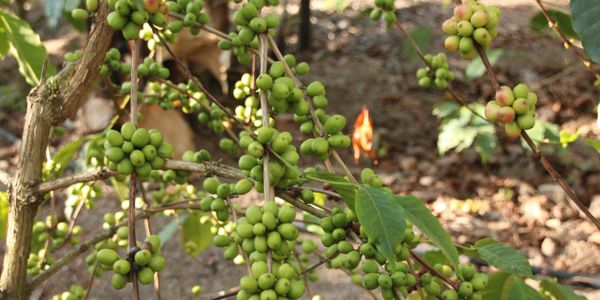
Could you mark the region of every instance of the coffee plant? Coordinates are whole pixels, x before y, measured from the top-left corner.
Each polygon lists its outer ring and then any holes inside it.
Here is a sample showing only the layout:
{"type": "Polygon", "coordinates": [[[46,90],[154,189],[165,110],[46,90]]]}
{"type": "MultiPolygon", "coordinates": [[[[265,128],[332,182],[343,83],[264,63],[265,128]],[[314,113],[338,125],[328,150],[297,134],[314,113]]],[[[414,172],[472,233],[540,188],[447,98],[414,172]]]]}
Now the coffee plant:
{"type": "MultiPolygon", "coordinates": [[[[352,145],[345,117],[329,113],[326,83],[302,81],[302,76],[311,73],[310,65],[280,51],[274,40],[281,18],[271,8],[280,4],[278,0],[233,0],[235,30],[227,34],[209,26],[209,18],[204,0],[86,0],[82,7],[70,10],[72,19],[92,22],[86,48],[65,54],[65,67],[57,74],[47,63],[31,62],[15,30],[0,30],[0,55],[6,55],[9,47],[21,65],[36,65],[40,73],[20,70],[36,87],[30,92],[17,174],[1,179],[8,187],[9,203],[7,245],[0,284],[1,299],[27,299],[30,292],[66,265],[85,254],[90,280],[72,284],[69,289],[51,299],[88,299],[95,277],[109,281],[117,291],[131,283],[134,300],[139,298],[140,285],[152,284],[160,295],[160,272],[169,266],[169,254],[160,250],[165,242],[147,225],[153,216],[161,215],[184,222],[182,250],[195,257],[211,243],[222,248],[223,257],[246,267],[238,285],[217,298],[233,297],[240,300],[300,299],[305,296],[309,283],[319,279],[315,270],[321,266],[342,270],[351,282],[370,291],[374,299],[579,299],[574,293],[549,278],[534,275],[525,255],[488,237],[471,245],[457,245],[420,198],[393,194],[374,170],[366,168],[354,175],[337,152],[352,145]],[[203,30],[220,38],[219,47],[232,52],[240,64],[257,66],[237,80],[231,95],[240,103],[232,108],[211,93],[174,54],[170,46],[184,29],[195,35],[203,30]],[[159,130],[138,126],[140,103],[191,115],[220,137],[218,148],[238,161],[233,167],[213,159],[210,151],[190,148],[175,161],[173,148],[159,130]],[[91,86],[97,82],[130,112],[127,120],[116,118],[102,134],[87,137],[65,146],[48,161],[45,152],[52,134],[60,133],[59,125],[77,110],[91,86]],[[119,195],[122,209],[104,215],[103,230],[83,241],[81,227],[76,224],[81,209],[92,210],[102,193],[96,181],[109,180],[119,195]],[[182,83],[173,82],[169,71],[153,53],[159,49],[171,54],[187,78],[182,83]],[[303,142],[295,143],[294,133],[274,128],[284,113],[292,114],[303,142]],[[109,45],[113,30],[131,42],[131,61],[126,63],[125,54],[109,45]],[[67,188],[66,221],[57,219],[55,192],[67,188]],[[86,171],[64,176],[67,164],[80,151],[86,171]],[[263,195],[245,208],[238,199],[254,190],[263,195]],[[45,218],[37,216],[37,208],[47,200],[52,204],[52,213],[45,218]],[[494,268],[483,268],[459,259],[459,255],[471,256],[494,268]],[[421,256],[415,248],[424,242],[437,248],[421,256]],[[146,224],[144,237],[135,236],[138,218],[146,224]],[[142,42],[152,51],[148,57],[140,57],[142,42]],[[56,257],[62,247],[72,247],[65,256],[56,257]],[[538,290],[529,285],[530,280],[541,281],[538,290]],[[304,235],[303,222],[313,227],[304,235]]],[[[424,54],[403,27],[392,0],[375,0],[369,18],[403,32],[424,63],[417,73],[419,87],[443,90],[470,116],[467,123],[493,130],[498,125],[508,137],[522,138],[542,165],[586,216],[600,229],[600,225],[528,135],[527,130],[534,128],[537,94],[525,84],[501,87],[486,54],[503,25],[499,7],[469,0],[456,4],[450,17],[439,26],[447,36],[443,46],[450,52],[459,51],[461,60],[481,57],[496,93],[485,106],[466,102],[452,86],[455,76],[446,53],[424,54]]],[[[596,1],[571,1],[574,22],[590,58],[598,63],[598,37],[582,30],[596,1]]],[[[0,28],[29,28],[25,22],[8,12],[0,9],[0,28]]],[[[189,298],[204,294],[201,285],[191,286],[189,298]]],[[[583,54],[577,53],[588,69],[590,63],[583,54]]]]}

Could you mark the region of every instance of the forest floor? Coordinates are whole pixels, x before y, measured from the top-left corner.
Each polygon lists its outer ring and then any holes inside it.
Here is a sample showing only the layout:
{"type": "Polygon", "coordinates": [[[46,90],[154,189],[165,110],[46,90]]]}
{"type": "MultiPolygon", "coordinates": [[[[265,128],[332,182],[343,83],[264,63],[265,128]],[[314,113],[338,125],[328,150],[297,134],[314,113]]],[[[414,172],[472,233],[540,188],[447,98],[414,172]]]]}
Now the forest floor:
{"type": "MultiPolygon", "coordinates": [[[[487,163],[483,163],[474,148],[438,155],[437,144],[441,121],[431,113],[435,105],[448,98],[444,93],[420,89],[414,74],[422,64],[406,55],[404,49],[406,41],[399,31],[371,22],[364,13],[365,1],[354,1],[343,13],[326,10],[318,3],[313,8],[313,51],[298,55],[310,63],[312,71],[305,80],[318,79],[326,84],[329,102],[328,112],[345,115],[348,120],[354,120],[363,106],[367,106],[374,121],[380,164],[373,167],[396,193],[416,195],[425,201],[458,243],[472,243],[487,236],[519,248],[534,266],[585,275],[600,276],[600,232],[582,216],[535,158],[516,140],[512,140],[499,133],[500,144],[487,163]]],[[[600,138],[600,130],[596,125],[596,107],[599,92],[593,88],[593,77],[552,34],[532,31],[528,23],[539,10],[532,0],[495,1],[503,10],[502,26],[492,48],[503,48],[505,53],[495,65],[499,82],[512,86],[523,81],[534,88],[539,97],[537,112],[538,119],[557,124],[563,129],[596,139],[600,138]]],[[[189,299],[191,285],[201,284],[207,295],[236,286],[243,267],[233,265],[222,258],[221,250],[212,247],[197,257],[191,258],[181,251],[176,237],[162,249],[168,258],[168,267],[161,274],[163,299],[189,299]]],[[[584,143],[577,142],[564,149],[557,145],[545,144],[544,151],[573,188],[588,205],[593,215],[600,216],[600,155],[584,143]]],[[[1,95],[0,122],[4,137],[20,138],[24,113],[21,95],[28,87],[19,81],[14,62],[7,60],[0,63],[0,87],[12,86],[12,92],[1,95]],[[5,105],[13,99],[10,109],[5,105]]],[[[418,25],[426,26],[431,34],[429,53],[443,52],[440,24],[451,13],[436,1],[399,1],[399,19],[410,31],[418,25]]],[[[309,287],[314,295],[320,294],[323,299],[367,299],[368,295],[341,272],[320,268],[320,280],[309,287]]],[[[483,103],[494,96],[493,87],[485,76],[466,82],[464,72],[469,62],[449,54],[451,67],[457,75],[454,86],[467,101],[483,103]]],[[[79,260],[66,267],[32,294],[39,299],[46,299],[73,283],[88,282],[85,263],[79,260]]],[[[57,63],[65,50],[72,50],[84,43],[73,30],[63,28],[57,32],[42,29],[42,37],[57,63]]],[[[104,212],[119,210],[115,195],[105,188],[105,198],[96,201],[97,209],[83,213],[81,226],[89,232],[96,232],[104,212]]],[[[16,144],[9,139],[0,142],[0,169],[13,174],[17,159],[16,144]]],[[[129,291],[113,291],[106,275],[95,281],[92,295],[100,299],[126,299],[129,291]]],[[[586,285],[585,276],[565,282],[575,286],[590,299],[600,299],[600,292],[586,285]]],[[[198,147],[218,152],[210,143],[216,137],[203,131],[195,140],[198,147]]],[[[352,166],[354,172],[371,165],[366,159],[352,166]]],[[[153,290],[145,286],[142,290],[143,299],[153,299],[153,290]]],[[[163,217],[153,218],[153,227],[157,228],[169,221],[163,217]]],[[[280,126],[287,129],[295,127],[289,116],[280,126]]],[[[352,162],[352,152],[342,151],[345,161],[352,162]]],[[[74,119],[67,127],[77,127],[81,120],[74,119]]],[[[54,147],[67,142],[66,138],[55,142],[54,147]]],[[[41,17],[33,14],[29,17],[40,22],[41,17]]],[[[562,5],[566,1],[552,1],[562,5]]]]}

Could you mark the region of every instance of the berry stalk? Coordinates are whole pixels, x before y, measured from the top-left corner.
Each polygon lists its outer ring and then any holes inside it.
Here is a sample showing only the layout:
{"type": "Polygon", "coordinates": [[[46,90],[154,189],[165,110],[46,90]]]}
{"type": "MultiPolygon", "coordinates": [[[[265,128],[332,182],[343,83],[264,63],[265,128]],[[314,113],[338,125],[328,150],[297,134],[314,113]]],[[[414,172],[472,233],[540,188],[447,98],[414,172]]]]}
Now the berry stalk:
{"type": "MultiPolygon", "coordinates": [[[[138,70],[141,42],[138,38],[132,44],[131,50],[132,56],[131,79],[130,104],[130,121],[133,125],[137,125],[137,112],[138,108],[137,97],[137,84],[138,70]]],[[[128,219],[128,247],[131,249],[136,246],[135,215],[135,204],[137,181],[136,172],[133,172],[130,177],[129,196],[128,219]]],[[[131,274],[133,299],[139,299],[139,286],[137,278],[137,272],[131,272],[131,274]]]]}

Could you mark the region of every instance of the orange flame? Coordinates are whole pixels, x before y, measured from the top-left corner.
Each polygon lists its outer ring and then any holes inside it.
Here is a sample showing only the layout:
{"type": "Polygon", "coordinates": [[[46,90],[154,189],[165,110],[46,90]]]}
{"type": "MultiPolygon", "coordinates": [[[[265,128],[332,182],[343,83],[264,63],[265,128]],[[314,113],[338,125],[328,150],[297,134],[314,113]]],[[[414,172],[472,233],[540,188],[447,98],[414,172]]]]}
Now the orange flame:
{"type": "Polygon", "coordinates": [[[361,156],[361,151],[364,151],[367,156],[373,161],[373,164],[378,164],[377,156],[373,148],[373,124],[368,108],[364,105],[361,112],[357,117],[354,124],[354,128],[352,136],[352,144],[353,146],[355,163],[358,164],[361,156]]]}

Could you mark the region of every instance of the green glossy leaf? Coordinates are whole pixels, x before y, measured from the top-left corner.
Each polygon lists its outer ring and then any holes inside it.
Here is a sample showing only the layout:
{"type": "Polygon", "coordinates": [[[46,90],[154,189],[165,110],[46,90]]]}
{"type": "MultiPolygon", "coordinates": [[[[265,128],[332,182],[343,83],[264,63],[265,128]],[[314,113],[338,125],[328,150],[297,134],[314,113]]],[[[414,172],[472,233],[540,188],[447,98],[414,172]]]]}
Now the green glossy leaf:
{"type": "Polygon", "coordinates": [[[0,58],[4,58],[8,53],[10,47],[8,34],[7,29],[3,22],[0,22],[0,58]]]}
{"type": "Polygon", "coordinates": [[[540,283],[540,288],[545,291],[550,293],[556,300],[586,300],[587,298],[583,296],[577,294],[572,290],[568,287],[558,283],[552,280],[545,279],[540,283]]]}
{"type": "Polygon", "coordinates": [[[423,256],[423,260],[428,264],[432,266],[434,266],[439,263],[440,264],[445,264],[447,265],[452,264],[448,259],[443,253],[442,251],[438,250],[432,250],[425,252],[423,256]]]}
{"type": "MultiPolygon", "coordinates": [[[[431,42],[431,30],[428,26],[420,25],[414,29],[409,33],[415,41],[418,46],[423,52],[427,52],[430,46],[431,42]]],[[[405,41],[403,42],[404,54],[411,59],[415,61],[421,60],[417,53],[414,49],[411,43],[405,41]]]]}
{"type": "Polygon", "coordinates": [[[310,179],[330,184],[334,189],[342,198],[346,203],[351,210],[355,211],[355,202],[357,186],[350,182],[349,180],[342,176],[337,174],[333,174],[325,171],[316,171],[312,172],[306,173],[307,177],[310,179]]]}
{"type": "Polygon", "coordinates": [[[195,256],[201,253],[209,247],[212,243],[213,235],[211,232],[211,223],[203,219],[204,214],[197,212],[191,212],[188,216],[182,223],[182,248],[186,249],[186,253],[191,256],[195,256]],[[193,242],[196,246],[192,249],[185,247],[187,242],[193,242]]]}
{"type": "Polygon", "coordinates": [[[478,252],[481,258],[493,266],[502,271],[521,276],[529,277],[533,276],[530,264],[527,259],[522,253],[515,249],[498,243],[491,243],[478,248],[478,252]]]}
{"type": "Polygon", "coordinates": [[[6,192],[0,192],[0,236],[2,239],[6,239],[7,228],[8,218],[9,206],[8,197],[6,192]]]}
{"type": "Polygon", "coordinates": [[[456,265],[458,262],[458,252],[452,241],[450,236],[446,230],[442,226],[439,221],[431,212],[419,198],[412,196],[395,196],[398,203],[403,207],[407,219],[411,222],[426,236],[440,249],[449,260],[452,263],[456,265]]]}
{"type": "Polygon", "coordinates": [[[522,279],[518,279],[511,287],[509,295],[509,299],[517,299],[538,300],[545,300],[547,299],[534,289],[525,283],[522,279]]]}
{"type": "Polygon", "coordinates": [[[471,146],[475,140],[476,136],[478,135],[478,131],[474,128],[464,126],[456,121],[452,121],[444,125],[443,125],[438,135],[437,147],[440,155],[442,155],[449,151],[449,150],[454,149],[459,152],[471,146]]]}
{"type": "MultiPolygon", "coordinates": [[[[536,145],[540,146],[540,142],[544,142],[559,143],[560,141],[560,131],[559,127],[555,124],[549,122],[537,120],[533,128],[526,131],[536,145]]],[[[522,146],[526,149],[530,149],[524,140],[522,141],[522,146]]]]}
{"type": "Polygon", "coordinates": [[[367,234],[368,237],[374,240],[379,250],[384,256],[390,260],[395,259],[395,248],[402,243],[403,238],[406,225],[404,210],[392,194],[382,188],[376,188],[364,185],[357,190],[356,199],[356,210],[357,218],[367,234]]]}
{"type": "MultiPolygon", "coordinates": [[[[10,43],[10,54],[15,57],[19,65],[19,71],[30,85],[37,85],[40,81],[41,72],[44,61],[48,59],[48,53],[42,44],[38,34],[33,31],[27,22],[7,12],[0,9],[0,21],[6,30],[10,43]]],[[[52,64],[48,62],[47,77],[54,75],[56,71],[52,64]]]]}
{"type": "Polygon", "coordinates": [[[477,258],[481,259],[480,255],[479,254],[478,249],[486,245],[491,244],[495,244],[499,242],[490,237],[486,237],[477,241],[472,245],[462,250],[466,255],[477,258]]]}
{"type": "Polygon", "coordinates": [[[64,0],[64,10],[67,11],[71,11],[80,6],[82,0],[64,0]]]}
{"type": "MultiPolygon", "coordinates": [[[[573,27],[572,22],[570,15],[560,11],[556,10],[549,9],[547,11],[551,18],[556,22],[558,30],[566,36],[570,38],[579,39],[579,38],[573,27]]],[[[554,34],[548,25],[548,21],[542,12],[540,10],[530,21],[530,26],[534,31],[541,32],[551,32],[554,34]]]]}
{"type": "Polygon", "coordinates": [[[571,0],[570,5],[571,15],[573,22],[573,27],[581,39],[584,48],[590,59],[596,63],[600,63],[600,18],[597,17],[600,15],[600,0],[571,0]]]}
{"type": "Polygon", "coordinates": [[[492,133],[483,133],[479,132],[475,138],[474,143],[476,151],[480,154],[481,160],[483,164],[487,164],[493,152],[498,146],[498,140],[496,135],[492,133]]]}
{"type": "Polygon", "coordinates": [[[599,153],[600,153],[600,141],[590,138],[586,138],[585,137],[584,142],[592,147],[599,153]]]}
{"type": "Polygon", "coordinates": [[[497,272],[489,275],[488,283],[482,292],[483,299],[506,300],[513,300],[509,298],[510,292],[512,288],[516,281],[521,280],[516,276],[508,273],[502,272],[497,272]]]}
{"type": "Polygon", "coordinates": [[[85,138],[80,138],[61,147],[55,154],[50,161],[45,164],[45,175],[49,178],[55,178],[59,176],[63,173],[65,169],[78,151],[81,146],[85,140],[85,138]]]}
{"type": "MultiPolygon", "coordinates": [[[[486,72],[485,67],[480,57],[476,57],[473,61],[470,62],[465,71],[465,77],[467,81],[473,80],[478,78],[482,76],[486,72]]],[[[487,54],[489,61],[492,66],[503,56],[505,50],[498,48],[490,49],[487,54]]]]}
{"type": "Polygon", "coordinates": [[[432,113],[435,116],[439,118],[445,118],[450,116],[455,113],[459,110],[461,106],[457,103],[453,101],[441,101],[443,102],[436,103],[434,106],[432,113]]]}

